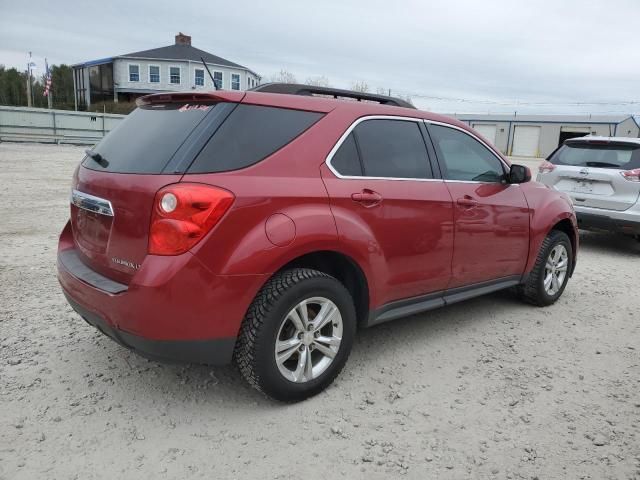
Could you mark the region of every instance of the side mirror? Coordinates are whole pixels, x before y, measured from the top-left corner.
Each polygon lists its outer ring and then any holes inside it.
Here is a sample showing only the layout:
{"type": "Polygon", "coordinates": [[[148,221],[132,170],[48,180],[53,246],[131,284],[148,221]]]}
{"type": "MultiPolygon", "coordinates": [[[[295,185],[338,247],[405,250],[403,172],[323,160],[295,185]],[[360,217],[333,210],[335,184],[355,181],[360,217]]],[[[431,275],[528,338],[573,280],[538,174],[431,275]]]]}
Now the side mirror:
{"type": "Polygon", "coordinates": [[[519,184],[529,182],[531,179],[531,170],[527,167],[522,165],[512,164],[510,168],[509,177],[508,181],[512,184],[519,184]]]}

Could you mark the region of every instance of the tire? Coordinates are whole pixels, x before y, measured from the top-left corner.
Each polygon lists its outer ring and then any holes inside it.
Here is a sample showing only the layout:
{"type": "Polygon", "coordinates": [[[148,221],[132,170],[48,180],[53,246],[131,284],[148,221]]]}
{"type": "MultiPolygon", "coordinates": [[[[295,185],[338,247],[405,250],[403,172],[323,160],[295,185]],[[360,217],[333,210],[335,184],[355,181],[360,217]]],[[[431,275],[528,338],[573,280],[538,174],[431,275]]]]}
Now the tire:
{"type": "Polygon", "coordinates": [[[344,367],[351,349],[356,329],[356,314],[353,300],[349,292],[337,279],[319,271],[303,268],[298,268],[278,273],[265,284],[253,301],[243,321],[234,353],[234,360],[240,371],[249,384],[273,399],[286,402],[296,402],[317,394],[330,385],[344,367]],[[322,328],[315,332],[315,327],[327,321],[322,328]],[[280,359],[287,357],[286,361],[276,361],[276,354],[280,359]],[[303,318],[307,312],[308,322],[303,318]],[[330,314],[319,315],[324,311],[330,314]],[[307,328],[300,329],[301,324],[307,328]]]}
{"type": "Polygon", "coordinates": [[[566,233],[558,230],[552,230],[547,236],[543,242],[534,266],[527,279],[526,283],[519,288],[522,300],[537,306],[547,306],[555,303],[562,294],[568,281],[573,265],[573,258],[572,245],[570,240],[566,233]],[[549,271],[547,268],[547,260],[553,263],[552,252],[562,252],[563,247],[566,254],[566,262],[563,279],[557,282],[557,288],[549,288],[545,286],[545,279],[548,279],[549,271]]]}

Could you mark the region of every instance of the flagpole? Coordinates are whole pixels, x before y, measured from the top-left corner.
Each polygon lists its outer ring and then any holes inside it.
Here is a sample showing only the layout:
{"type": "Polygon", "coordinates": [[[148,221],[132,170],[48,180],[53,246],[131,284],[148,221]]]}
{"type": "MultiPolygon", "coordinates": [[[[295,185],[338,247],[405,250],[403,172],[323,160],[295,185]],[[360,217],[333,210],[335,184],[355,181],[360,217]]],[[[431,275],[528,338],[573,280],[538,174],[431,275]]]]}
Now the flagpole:
{"type": "Polygon", "coordinates": [[[46,73],[46,77],[47,77],[45,81],[47,86],[47,97],[48,109],[52,109],[53,107],[52,83],[51,71],[49,67],[47,59],[45,57],[46,73]]]}

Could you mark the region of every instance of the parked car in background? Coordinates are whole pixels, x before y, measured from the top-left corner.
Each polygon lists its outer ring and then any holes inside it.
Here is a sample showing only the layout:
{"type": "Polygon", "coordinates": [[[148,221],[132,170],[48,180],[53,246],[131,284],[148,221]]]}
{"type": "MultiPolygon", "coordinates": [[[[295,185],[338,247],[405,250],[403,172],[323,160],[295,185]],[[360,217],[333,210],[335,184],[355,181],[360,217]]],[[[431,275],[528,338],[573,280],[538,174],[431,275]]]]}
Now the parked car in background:
{"type": "Polygon", "coordinates": [[[147,356],[208,364],[235,362],[247,381],[276,400],[298,401],[327,388],[346,363],[357,327],[366,327],[514,286],[525,300],[539,306],[551,305],[560,297],[574,269],[578,247],[577,223],[569,196],[531,181],[529,168],[511,164],[463,122],[418,110],[404,101],[383,96],[309,86],[273,84],[259,87],[260,91],[156,94],[138,100],[139,107],[88,153],[73,176],[70,219],[59,238],[58,277],[68,301],[85,320],[116,341],[147,356]]]}
{"type": "Polygon", "coordinates": [[[586,136],[568,140],[550,155],[548,159],[539,166],[538,181],[570,195],[575,206],[579,227],[583,229],[626,233],[633,235],[640,241],[640,138],[586,136]]]}

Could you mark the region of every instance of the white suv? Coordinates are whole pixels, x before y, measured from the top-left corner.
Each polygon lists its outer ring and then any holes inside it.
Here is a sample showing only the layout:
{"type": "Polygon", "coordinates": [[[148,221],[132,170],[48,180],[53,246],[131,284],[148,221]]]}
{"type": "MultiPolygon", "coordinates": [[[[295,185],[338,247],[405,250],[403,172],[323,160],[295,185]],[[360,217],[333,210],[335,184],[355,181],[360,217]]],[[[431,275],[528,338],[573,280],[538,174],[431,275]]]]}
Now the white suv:
{"type": "Polygon", "coordinates": [[[568,194],[572,198],[577,216],[579,227],[583,229],[614,231],[633,235],[640,241],[640,138],[586,136],[567,140],[540,165],[537,181],[568,194]]]}

